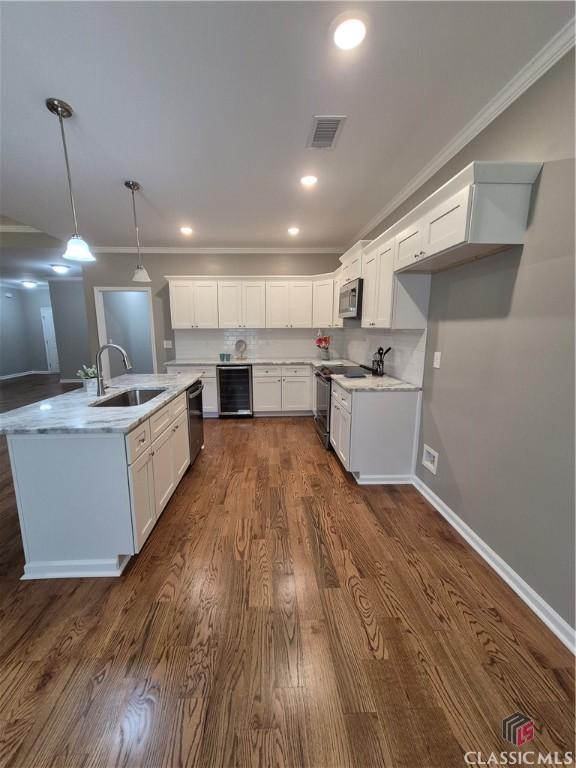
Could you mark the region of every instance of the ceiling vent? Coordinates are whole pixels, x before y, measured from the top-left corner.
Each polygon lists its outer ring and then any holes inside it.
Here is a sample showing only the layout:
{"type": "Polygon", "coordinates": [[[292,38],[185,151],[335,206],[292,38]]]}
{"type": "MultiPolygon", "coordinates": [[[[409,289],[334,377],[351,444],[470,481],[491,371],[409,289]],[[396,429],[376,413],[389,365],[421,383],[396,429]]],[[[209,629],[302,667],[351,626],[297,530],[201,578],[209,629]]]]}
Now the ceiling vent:
{"type": "Polygon", "coordinates": [[[332,149],[335,145],[338,138],[341,132],[346,116],[340,115],[321,115],[313,117],[313,122],[306,146],[315,149],[332,149]]]}

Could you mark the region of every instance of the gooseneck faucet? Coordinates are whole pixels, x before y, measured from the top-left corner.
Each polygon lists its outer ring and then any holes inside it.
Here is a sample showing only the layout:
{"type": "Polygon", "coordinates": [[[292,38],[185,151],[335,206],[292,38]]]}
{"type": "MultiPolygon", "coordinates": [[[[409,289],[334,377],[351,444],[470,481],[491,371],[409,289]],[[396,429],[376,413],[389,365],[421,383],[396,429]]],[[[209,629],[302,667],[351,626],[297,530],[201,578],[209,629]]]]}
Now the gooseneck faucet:
{"type": "Polygon", "coordinates": [[[98,381],[97,395],[101,396],[105,394],[105,387],[103,378],[101,357],[103,352],[107,349],[116,349],[121,353],[125,369],[128,370],[132,368],[132,364],[126,351],[119,345],[111,343],[108,343],[101,346],[98,350],[96,357],[97,383],[98,381]]]}

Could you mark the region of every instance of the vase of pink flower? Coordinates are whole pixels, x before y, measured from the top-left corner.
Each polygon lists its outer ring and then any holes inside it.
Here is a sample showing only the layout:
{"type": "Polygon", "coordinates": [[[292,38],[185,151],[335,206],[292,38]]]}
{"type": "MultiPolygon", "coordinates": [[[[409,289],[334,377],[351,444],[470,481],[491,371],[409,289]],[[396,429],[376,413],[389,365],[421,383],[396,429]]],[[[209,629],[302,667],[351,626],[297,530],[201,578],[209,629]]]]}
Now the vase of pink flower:
{"type": "Polygon", "coordinates": [[[315,342],[319,350],[320,359],[329,360],[330,358],[330,351],[329,349],[331,341],[331,336],[324,336],[319,334],[315,342]]]}

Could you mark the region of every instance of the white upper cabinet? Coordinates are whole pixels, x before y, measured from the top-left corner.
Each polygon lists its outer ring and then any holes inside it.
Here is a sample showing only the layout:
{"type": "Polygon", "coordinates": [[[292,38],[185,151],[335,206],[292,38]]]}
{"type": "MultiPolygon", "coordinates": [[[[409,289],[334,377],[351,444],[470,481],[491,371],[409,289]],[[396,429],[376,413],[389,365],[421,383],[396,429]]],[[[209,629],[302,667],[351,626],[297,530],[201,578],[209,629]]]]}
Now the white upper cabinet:
{"type": "Polygon", "coordinates": [[[265,281],[259,281],[249,282],[245,281],[218,281],[218,315],[220,328],[260,328],[265,327],[265,281]]]}
{"type": "Polygon", "coordinates": [[[333,327],[333,317],[334,281],[330,279],[313,282],[313,326],[319,328],[328,328],[333,327]]]}
{"type": "Polygon", "coordinates": [[[376,250],[367,255],[364,255],[362,268],[363,280],[362,309],[362,314],[361,323],[362,327],[371,327],[376,325],[376,312],[378,289],[378,266],[379,256],[376,250]]]}
{"type": "Polygon", "coordinates": [[[312,328],[312,281],[296,281],[292,282],[276,281],[266,282],[266,327],[279,328],[312,328]]]}
{"type": "MultiPolygon", "coordinates": [[[[375,323],[376,327],[403,327],[396,324],[399,319],[398,314],[401,307],[395,306],[394,295],[397,280],[394,276],[394,259],[395,245],[394,240],[389,240],[378,248],[378,288],[376,298],[375,323]]],[[[428,301],[423,316],[414,318],[405,328],[426,328],[428,301]]]]}
{"type": "Polygon", "coordinates": [[[340,258],[342,264],[341,279],[343,284],[362,277],[362,259],[364,252],[364,248],[372,241],[366,240],[360,240],[344,253],[340,258]]]}
{"type": "Polygon", "coordinates": [[[195,328],[218,328],[218,296],[217,281],[171,281],[169,286],[172,328],[176,329],[195,328]]]}
{"type": "Polygon", "coordinates": [[[395,270],[402,271],[434,272],[504,250],[512,245],[523,243],[527,222],[533,185],[543,165],[539,163],[507,163],[473,162],[426,199],[377,239],[388,239],[394,234],[396,244],[395,270]]]}

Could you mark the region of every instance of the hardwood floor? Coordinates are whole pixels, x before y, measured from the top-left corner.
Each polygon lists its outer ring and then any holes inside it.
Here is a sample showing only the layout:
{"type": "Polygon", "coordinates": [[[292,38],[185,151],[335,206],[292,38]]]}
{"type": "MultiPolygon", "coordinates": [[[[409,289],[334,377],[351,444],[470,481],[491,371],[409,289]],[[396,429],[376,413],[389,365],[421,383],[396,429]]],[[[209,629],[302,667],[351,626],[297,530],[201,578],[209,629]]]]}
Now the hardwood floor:
{"type": "Polygon", "coordinates": [[[310,419],[207,420],[205,450],[183,480],[143,550],[121,578],[21,582],[22,560],[14,501],[6,455],[1,456],[0,639],[0,766],[102,768],[125,766],[163,768],[231,766],[437,768],[463,767],[465,751],[489,753],[514,748],[500,737],[502,718],[519,710],[534,718],[537,734],[530,748],[544,751],[573,749],[574,671],[572,656],[412,487],[358,487],[319,443],[310,419]]]}

